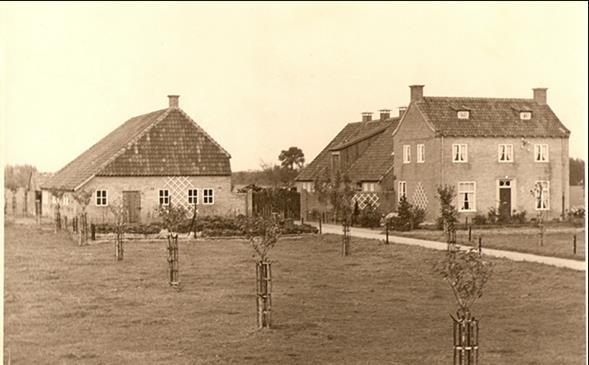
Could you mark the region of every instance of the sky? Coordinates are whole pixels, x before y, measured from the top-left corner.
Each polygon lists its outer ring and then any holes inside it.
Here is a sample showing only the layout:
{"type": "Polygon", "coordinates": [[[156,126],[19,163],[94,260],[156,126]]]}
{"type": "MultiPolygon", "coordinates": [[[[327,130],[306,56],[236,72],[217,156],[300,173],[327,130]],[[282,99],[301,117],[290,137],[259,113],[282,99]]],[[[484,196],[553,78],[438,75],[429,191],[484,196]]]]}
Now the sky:
{"type": "Polygon", "coordinates": [[[531,98],[533,87],[548,87],[548,104],[571,131],[570,156],[587,159],[587,4],[581,3],[359,3],[16,3],[0,4],[0,117],[1,159],[10,164],[32,164],[42,171],[55,172],[132,116],[168,107],[167,94],[180,94],[180,106],[232,155],[232,170],[260,169],[260,163],[278,163],[279,152],[291,146],[301,147],[309,163],[346,123],[361,120],[361,112],[394,109],[408,104],[410,84],[424,84],[425,96],[462,96],[531,98]]]}

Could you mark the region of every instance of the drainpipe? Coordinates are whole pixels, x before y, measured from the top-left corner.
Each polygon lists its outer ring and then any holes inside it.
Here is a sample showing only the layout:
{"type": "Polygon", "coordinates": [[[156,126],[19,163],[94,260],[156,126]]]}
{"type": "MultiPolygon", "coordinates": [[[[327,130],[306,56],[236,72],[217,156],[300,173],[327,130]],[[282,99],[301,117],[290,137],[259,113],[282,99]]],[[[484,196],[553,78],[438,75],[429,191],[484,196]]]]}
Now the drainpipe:
{"type": "Polygon", "coordinates": [[[444,175],[444,162],[445,164],[444,157],[444,137],[442,134],[441,139],[441,159],[440,164],[441,172],[440,170],[441,181],[441,185],[443,186],[445,182],[444,175]]]}

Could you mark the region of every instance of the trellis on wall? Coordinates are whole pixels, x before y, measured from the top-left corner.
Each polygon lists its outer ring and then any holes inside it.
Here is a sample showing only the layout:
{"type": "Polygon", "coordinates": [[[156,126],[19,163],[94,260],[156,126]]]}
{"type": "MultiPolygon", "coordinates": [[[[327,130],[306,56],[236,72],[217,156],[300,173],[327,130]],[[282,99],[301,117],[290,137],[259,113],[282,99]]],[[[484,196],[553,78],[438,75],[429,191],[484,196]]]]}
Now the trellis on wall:
{"type": "Polygon", "coordinates": [[[187,210],[192,209],[188,202],[188,190],[193,188],[193,186],[187,177],[181,176],[174,176],[172,177],[168,177],[166,182],[165,187],[169,191],[172,201],[174,205],[181,205],[187,210]]]}
{"type": "Polygon", "coordinates": [[[377,194],[372,192],[357,192],[351,199],[354,206],[357,202],[359,210],[360,209],[364,209],[368,204],[373,205],[371,206],[375,208],[380,205],[379,200],[379,198],[377,194]]]}
{"type": "Polygon", "coordinates": [[[428,204],[428,200],[425,191],[421,182],[418,182],[414,191],[412,198],[413,204],[418,207],[424,209],[426,209],[428,204]]]}

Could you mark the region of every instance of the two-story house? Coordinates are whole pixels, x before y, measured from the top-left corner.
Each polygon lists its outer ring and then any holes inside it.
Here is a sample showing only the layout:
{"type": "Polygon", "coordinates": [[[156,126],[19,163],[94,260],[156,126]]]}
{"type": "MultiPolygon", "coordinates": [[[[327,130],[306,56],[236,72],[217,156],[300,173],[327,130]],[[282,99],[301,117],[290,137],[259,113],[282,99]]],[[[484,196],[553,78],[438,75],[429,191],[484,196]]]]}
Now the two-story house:
{"type": "Polygon", "coordinates": [[[564,214],[569,205],[569,130],[565,127],[547,104],[547,93],[545,88],[533,88],[533,99],[504,98],[452,97],[427,97],[423,95],[423,85],[412,85],[410,89],[411,102],[393,133],[394,163],[398,199],[404,194],[409,201],[427,210],[426,221],[434,221],[439,215],[439,202],[437,198],[437,186],[454,185],[456,193],[456,206],[462,218],[486,213],[493,207],[503,214],[511,214],[514,210],[527,212],[530,218],[542,211],[547,218],[556,218],[564,214]]]}

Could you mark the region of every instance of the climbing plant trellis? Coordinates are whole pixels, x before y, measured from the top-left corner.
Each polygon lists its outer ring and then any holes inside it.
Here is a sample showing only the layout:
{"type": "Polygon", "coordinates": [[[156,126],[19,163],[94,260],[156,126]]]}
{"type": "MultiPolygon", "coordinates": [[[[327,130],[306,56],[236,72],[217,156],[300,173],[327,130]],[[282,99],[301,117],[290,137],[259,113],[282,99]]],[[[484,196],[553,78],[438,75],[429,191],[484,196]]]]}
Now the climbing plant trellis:
{"type": "Polygon", "coordinates": [[[363,209],[369,204],[375,208],[377,208],[380,204],[379,200],[379,196],[375,193],[371,192],[359,192],[355,193],[351,199],[352,205],[353,207],[357,203],[359,209],[363,209]]]}

